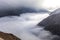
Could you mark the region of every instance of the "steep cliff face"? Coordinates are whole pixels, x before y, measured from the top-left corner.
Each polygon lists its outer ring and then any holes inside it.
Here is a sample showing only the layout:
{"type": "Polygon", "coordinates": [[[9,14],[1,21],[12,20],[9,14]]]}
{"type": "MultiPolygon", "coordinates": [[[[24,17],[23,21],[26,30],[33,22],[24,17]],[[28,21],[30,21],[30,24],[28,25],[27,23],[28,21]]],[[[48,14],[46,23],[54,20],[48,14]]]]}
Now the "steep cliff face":
{"type": "Polygon", "coordinates": [[[12,34],[11,34],[0,32],[0,40],[22,40],[18,38],[12,34]]]}

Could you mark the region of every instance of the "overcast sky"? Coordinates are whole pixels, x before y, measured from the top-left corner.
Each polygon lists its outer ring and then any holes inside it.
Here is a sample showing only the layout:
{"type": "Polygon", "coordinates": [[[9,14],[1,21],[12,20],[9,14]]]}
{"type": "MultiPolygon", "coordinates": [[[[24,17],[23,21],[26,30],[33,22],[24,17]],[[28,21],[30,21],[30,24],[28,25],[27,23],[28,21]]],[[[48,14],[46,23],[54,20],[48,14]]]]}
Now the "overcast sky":
{"type": "Polygon", "coordinates": [[[30,7],[34,7],[37,8],[35,7],[40,8],[42,7],[47,8],[51,8],[49,9],[54,8],[59,8],[60,6],[60,0],[0,0],[0,9],[4,8],[2,9],[7,8],[14,7],[12,8],[16,7],[25,6],[30,7]]]}
{"type": "Polygon", "coordinates": [[[16,7],[23,6],[36,7],[40,7],[42,2],[42,0],[0,0],[0,8],[4,8],[7,7],[5,8],[10,7],[16,7]]]}

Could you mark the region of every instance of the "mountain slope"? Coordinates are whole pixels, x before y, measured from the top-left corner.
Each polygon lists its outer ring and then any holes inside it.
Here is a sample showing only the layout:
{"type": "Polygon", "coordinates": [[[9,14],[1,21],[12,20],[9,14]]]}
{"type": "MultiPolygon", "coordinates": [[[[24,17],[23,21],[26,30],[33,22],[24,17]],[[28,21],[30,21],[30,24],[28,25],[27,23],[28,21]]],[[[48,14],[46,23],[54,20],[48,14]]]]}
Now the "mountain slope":
{"type": "Polygon", "coordinates": [[[18,38],[12,34],[0,32],[0,40],[22,40],[18,38]]]}

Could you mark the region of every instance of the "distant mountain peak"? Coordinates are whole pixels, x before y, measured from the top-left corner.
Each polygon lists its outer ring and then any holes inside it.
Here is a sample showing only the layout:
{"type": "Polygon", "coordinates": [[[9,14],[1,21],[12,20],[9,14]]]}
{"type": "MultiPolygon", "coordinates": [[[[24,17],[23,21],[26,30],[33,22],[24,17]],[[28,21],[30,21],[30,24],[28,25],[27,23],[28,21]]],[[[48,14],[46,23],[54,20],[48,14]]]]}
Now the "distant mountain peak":
{"type": "Polygon", "coordinates": [[[57,9],[52,12],[51,11],[51,15],[55,14],[59,14],[60,12],[60,8],[57,9]]]}

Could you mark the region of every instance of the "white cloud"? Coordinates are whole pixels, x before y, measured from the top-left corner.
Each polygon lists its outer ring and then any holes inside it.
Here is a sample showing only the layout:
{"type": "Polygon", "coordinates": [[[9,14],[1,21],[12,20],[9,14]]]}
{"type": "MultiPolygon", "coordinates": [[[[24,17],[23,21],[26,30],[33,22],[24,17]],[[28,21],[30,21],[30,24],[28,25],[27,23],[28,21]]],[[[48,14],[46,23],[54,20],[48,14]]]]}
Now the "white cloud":
{"type": "MultiPolygon", "coordinates": [[[[39,22],[48,16],[50,15],[46,14],[42,14],[38,13],[40,14],[36,13],[38,14],[32,13],[28,14],[23,14],[19,17],[14,16],[12,17],[4,17],[0,18],[0,31],[4,32],[11,33],[20,38],[23,40],[41,40],[39,38],[32,34],[30,34],[32,33],[28,31],[32,29],[29,28],[32,28],[36,26],[38,22],[39,22]],[[28,18],[30,20],[25,20],[28,18]],[[39,15],[40,15],[40,16],[39,17],[39,15]]],[[[34,32],[36,31],[34,30],[33,30],[34,32]]]]}

